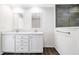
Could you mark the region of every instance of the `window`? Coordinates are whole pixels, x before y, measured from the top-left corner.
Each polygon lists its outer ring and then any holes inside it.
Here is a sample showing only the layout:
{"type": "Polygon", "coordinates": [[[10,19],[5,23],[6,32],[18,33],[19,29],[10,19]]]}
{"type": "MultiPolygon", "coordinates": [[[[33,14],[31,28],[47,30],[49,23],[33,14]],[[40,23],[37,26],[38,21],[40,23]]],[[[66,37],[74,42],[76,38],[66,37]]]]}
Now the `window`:
{"type": "Polygon", "coordinates": [[[79,5],[75,5],[69,4],[70,5],[65,4],[67,5],[63,4],[65,5],[56,5],[56,27],[68,27],[75,26],[79,26],[79,5]]]}

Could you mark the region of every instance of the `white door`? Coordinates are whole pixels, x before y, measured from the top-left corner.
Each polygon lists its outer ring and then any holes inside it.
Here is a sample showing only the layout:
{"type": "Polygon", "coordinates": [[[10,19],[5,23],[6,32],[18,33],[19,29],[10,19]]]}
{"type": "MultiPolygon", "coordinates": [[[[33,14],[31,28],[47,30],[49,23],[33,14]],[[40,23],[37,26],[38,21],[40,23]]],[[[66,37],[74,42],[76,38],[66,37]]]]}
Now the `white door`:
{"type": "Polygon", "coordinates": [[[3,52],[14,52],[15,50],[15,42],[14,44],[15,40],[15,36],[11,34],[3,34],[2,37],[2,48],[3,52]]]}
{"type": "Polygon", "coordinates": [[[30,52],[33,53],[42,53],[43,51],[43,39],[42,35],[30,35],[30,52]]]}

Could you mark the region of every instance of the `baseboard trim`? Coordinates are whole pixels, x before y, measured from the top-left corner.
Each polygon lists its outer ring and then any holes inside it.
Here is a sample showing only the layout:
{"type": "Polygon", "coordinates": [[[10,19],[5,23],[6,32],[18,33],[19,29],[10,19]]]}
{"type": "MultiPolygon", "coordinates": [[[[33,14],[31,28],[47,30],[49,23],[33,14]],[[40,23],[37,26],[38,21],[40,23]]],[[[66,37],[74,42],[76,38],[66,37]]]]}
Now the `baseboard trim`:
{"type": "Polygon", "coordinates": [[[45,47],[49,48],[47,47],[53,48],[55,46],[43,46],[45,47]]]}
{"type": "Polygon", "coordinates": [[[54,48],[57,50],[60,55],[62,55],[62,54],[56,46],[54,48]]]}

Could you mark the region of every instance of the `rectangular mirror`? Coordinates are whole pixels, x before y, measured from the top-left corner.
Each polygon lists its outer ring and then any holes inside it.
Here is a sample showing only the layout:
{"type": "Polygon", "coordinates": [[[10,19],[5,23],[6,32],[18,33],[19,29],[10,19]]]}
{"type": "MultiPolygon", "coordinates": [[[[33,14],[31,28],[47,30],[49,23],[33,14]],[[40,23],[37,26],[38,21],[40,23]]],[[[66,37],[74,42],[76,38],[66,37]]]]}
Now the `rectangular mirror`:
{"type": "Polygon", "coordinates": [[[32,28],[40,28],[40,13],[32,13],[32,28]]]}

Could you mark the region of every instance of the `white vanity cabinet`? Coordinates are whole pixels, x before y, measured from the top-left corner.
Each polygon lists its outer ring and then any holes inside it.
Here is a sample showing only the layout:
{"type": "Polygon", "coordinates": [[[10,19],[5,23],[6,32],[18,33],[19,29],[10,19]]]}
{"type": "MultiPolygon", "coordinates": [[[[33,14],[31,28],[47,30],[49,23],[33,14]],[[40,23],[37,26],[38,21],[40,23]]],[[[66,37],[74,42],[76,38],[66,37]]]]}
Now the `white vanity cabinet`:
{"type": "Polygon", "coordinates": [[[3,33],[2,36],[2,51],[7,52],[15,52],[15,37],[14,33],[5,33],[7,34],[3,33]]]}
{"type": "Polygon", "coordinates": [[[21,53],[43,53],[43,33],[36,32],[30,33],[32,32],[17,32],[15,33],[2,33],[2,48],[3,52],[8,52],[21,53]]]}
{"type": "Polygon", "coordinates": [[[30,35],[30,52],[32,53],[36,52],[35,53],[39,52],[39,53],[43,52],[43,35],[38,34],[40,35],[35,34],[31,34],[33,35],[30,35]]]}

